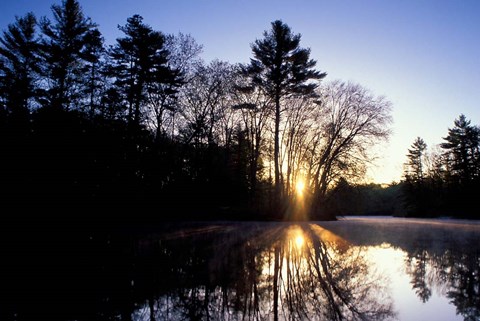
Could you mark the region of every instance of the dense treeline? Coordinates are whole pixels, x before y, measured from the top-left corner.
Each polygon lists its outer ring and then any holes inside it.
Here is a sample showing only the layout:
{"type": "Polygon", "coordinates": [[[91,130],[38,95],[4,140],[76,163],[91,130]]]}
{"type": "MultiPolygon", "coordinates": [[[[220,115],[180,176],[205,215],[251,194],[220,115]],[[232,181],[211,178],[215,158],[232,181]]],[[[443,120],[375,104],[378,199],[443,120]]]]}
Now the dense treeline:
{"type": "Polygon", "coordinates": [[[345,180],[340,180],[329,192],[330,196],[324,208],[335,215],[386,215],[420,217],[437,217],[442,216],[462,218],[479,219],[476,209],[477,198],[480,193],[480,128],[467,119],[462,113],[454,122],[454,126],[448,129],[447,135],[443,138],[444,142],[429,151],[426,143],[421,137],[417,137],[408,150],[403,177],[400,182],[393,182],[387,187],[375,184],[366,185],[360,184],[352,184],[345,180]]]}
{"type": "Polygon", "coordinates": [[[329,196],[325,204],[325,211],[336,216],[356,215],[367,216],[386,216],[391,215],[396,216],[403,215],[403,206],[401,194],[401,189],[402,183],[393,182],[388,186],[373,183],[369,184],[354,184],[342,179],[328,192],[329,196]]]}
{"type": "Polygon", "coordinates": [[[37,18],[32,12],[18,18],[4,30],[0,40],[0,108],[2,199],[11,213],[45,210],[49,213],[68,212],[68,217],[92,215],[99,219],[129,217],[138,220],[155,217],[161,219],[183,218],[274,219],[333,218],[335,213],[325,208],[331,187],[342,181],[357,182],[361,180],[371,157],[369,146],[389,137],[390,103],[383,97],[378,97],[358,84],[333,81],[322,83],[327,74],[316,69],[316,61],[310,58],[310,49],[300,47],[301,36],[292,32],[289,26],[279,20],[272,22],[271,28],[251,45],[253,55],[249,64],[234,64],[216,60],[207,63],[200,58],[203,47],[187,34],[170,35],[154,30],[138,15],[133,15],[118,29],[124,33],[113,45],[106,45],[98,26],[84,14],[77,0],[66,0],[52,6],[52,17],[37,18]]]}
{"type": "Polygon", "coordinates": [[[478,219],[479,215],[476,211],[480,189],[480,127],[472,124],[463,113],[454,122],[454,126],[449,129],[441,144],[431,151],[427,151],[427,145],[421,137],[417,137],[408,151],[402,186],[402,194],[406,215],[430,217],[443,215],[478,219]]]}

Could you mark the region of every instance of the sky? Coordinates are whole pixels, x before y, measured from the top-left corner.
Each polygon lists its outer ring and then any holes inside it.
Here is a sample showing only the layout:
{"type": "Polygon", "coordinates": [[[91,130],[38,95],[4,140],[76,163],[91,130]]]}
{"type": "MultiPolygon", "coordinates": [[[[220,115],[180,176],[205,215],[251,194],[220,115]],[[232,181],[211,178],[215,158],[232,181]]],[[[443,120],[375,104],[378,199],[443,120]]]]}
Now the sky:
{"type": "MultiPolygon", "coordinates": [[[[367,176],[377,183],[388,183],[401,180],[407,152],[417,136],[421,137],[432,150],[441,143],[456,119],[463,113],[472,125],[480,125],[480,0],[340,0],[298,0],[294,1],[270,0],[80,0],[84,13],[96,23],[108,44],[114,44],[116,38],[124,36],[117,27],[125,24],[128,17],[138,13],[155,30],[168,34],[189,33],[203,48],[202,58],[207,62],[217,59],[234,63],[248,63],[252,57],[251,44],[257,39],[262,39],[264,30],[270,30],[272,21],[281,20],[297,34],[301,34],[300,46],[311,50],[311,58],[317,61],[317,69],[328,73],[324,82],[338,79],[358,83],[378,96],[385,96],[392,104],[392,135],[388,143],[376,147],[381,154],[367,176]]],[[[31,11],[38,17],[44,16],[51,17],[51,4],[60,4],[62,0],[1,0],[0,5],[0,29],[3,30],[19,16],[31,11]]]]}

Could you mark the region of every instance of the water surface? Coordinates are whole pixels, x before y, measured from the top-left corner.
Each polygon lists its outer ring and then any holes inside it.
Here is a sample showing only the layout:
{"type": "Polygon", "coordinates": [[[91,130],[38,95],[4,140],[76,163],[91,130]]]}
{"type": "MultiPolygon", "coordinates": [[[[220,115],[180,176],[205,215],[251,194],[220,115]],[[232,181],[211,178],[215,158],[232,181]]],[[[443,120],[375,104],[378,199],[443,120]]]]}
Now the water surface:
{"type": "Polygon", "coordinates": [[[2,250],[4,259],[2,271],[2,320],[48,319],[53,320],[449,320],[480,320],[480,224],[472,221],[383,218],[360,218],[356,217],[333,222],[283,223],[251,222],[167,223],[136,233],[71,233],[45,237],[39,234],[37,239],[17,237],[9,248],[2,250]]]}

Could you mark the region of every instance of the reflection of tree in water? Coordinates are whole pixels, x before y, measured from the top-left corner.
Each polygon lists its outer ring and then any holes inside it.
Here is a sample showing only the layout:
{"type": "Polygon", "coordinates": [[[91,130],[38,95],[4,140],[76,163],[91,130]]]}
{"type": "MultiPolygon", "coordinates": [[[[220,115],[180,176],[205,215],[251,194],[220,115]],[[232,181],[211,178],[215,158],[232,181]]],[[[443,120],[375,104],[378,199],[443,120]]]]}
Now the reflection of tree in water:
{"type": "Polygon", "coordinates": [[[457,220],[431,220],[395,218],[377,218],[373,219],[355,218],[342,221],[340,225],[336,222],[322,222],[321,225],[357,246],[375,247],[384,244],[388,244],[393,248],[402,250],[406,255],[405,266],[412,288],[420,299],[425,302],[431,298],[432,293],[437,293],[441,296],[448,298],[457,310],[457,314],[462,315],[465,320],[480,320],[480,225],[476,222],[457,220]]]}
{"type": "Polygon", "coordinates": [[[160,277],[165,279],[166,283],[158,282],[155,296],[146,301],[134,314],[134,319],[181,320],[294,320],[301,319],[324,320],[384,320],[393,318],[392,306],[379,275],[370,270],[363,256],[363,248],[353,248],[340,239],[335,239],[316,225],[295,226],[280,225],[250,233],[223,233],[174,239],[155,243],[159,246],[153,254],[143,257],[151,262],[152,258],[162,263],[160,277]]]}
{"type": "Polygon", "coordinates": [[[463,316],[467,320],[480,320],[480,251],[478,247],[478,240],[471,240],[465,244],[466,248],[461,251],[446,251],[443,256],[439,258],[438,262],[433,262],[434,266],[443,268],[442,273],[446,275],[448,282],[447,296],[457,308],[457,312],[463,316]],[[441,264],[444,262],[450,262],[450,264],[441,264]]]}
{"type": "Polygon", "coordinates": [[[451,277],[451,288],[447,295],[457,307],[457,311],[465,317],[465,320],[480,320],[480,280],[479,282],[480,274],[480,257],[478,253],[474,256],[464,256],[458,259],[458,263],[454,265],[451,277]]]}
{"type": "Polygon", "coordinates": [[[411,276],[412,280],[411,281],[412,287],[417,295],[422,301],[424,303],[428,301],[432,294],[431,289],[428,284],[429,284],[428,279],[427,272],[429,256],[427,251],[421,250],[417,251],[407,258],[407,273],[411,276]]]}
{"type": "Polygon", "coordinates": [[[384,280],[378,275],[369,270],[369,266],[363,256],[364,252],[362,248],[353,248],[340,239],[336,239],[330,234],[316,226],[303,226],[303,235],[305,239],[300,248],[295,241],[299,239],[289,237],[287,242],[284,262],[286,269],[284,284],[284,301],[289,309],[290,314],[297,319],[306,319],[314,315],[322,320],[381,320],[388,319],[393,317],[392,307],[383,288],[384,280]]]}
{"type": "Polygon", "coordinates": [[[480,252],[477,238],[472,238],[458,242],[453,242],[451,247],[445,248],[437,248],[424,244],[418,244],[414,250],[408,252],[408,257],[406,262],[407,268],[407,272],[412,278],[411,283],[420,299],[425,303],[430,298],[432,286],[441,289],[456,307],[457,313],[463,316],[465,320],[480,320],[480,252]]]}
{"type": "Polygon", "coordinates": [[[264,320],[305,319],[322,320],[389,319],[393,317],[389,296],[381,285],[387,284],[367,264],[368,248],[384,242],[407,253],[406,264],[412,286],[421,300],[426,301],[436,292],[450,299],[465,320],[480,320],[480,235],[478,226],[466,226],[459,228],[459,224],[415,224],[411,222],[390,224],[372,224],[356,220],[352,222],[321,222],[328,231],[314,224],[292,225],[279,223],[199,224],[189,228],[164,225],[166,232],[138,238],[120,232],[106,235],[102,233],[53,233],[47,237],[40,230],[27,238],[21,234],[9,235],[2,244],[17,244],[15,251],[0,250],[2,257],[0,278],[3,296],[0,302],[0,320],[155,320],[264,320]]]}

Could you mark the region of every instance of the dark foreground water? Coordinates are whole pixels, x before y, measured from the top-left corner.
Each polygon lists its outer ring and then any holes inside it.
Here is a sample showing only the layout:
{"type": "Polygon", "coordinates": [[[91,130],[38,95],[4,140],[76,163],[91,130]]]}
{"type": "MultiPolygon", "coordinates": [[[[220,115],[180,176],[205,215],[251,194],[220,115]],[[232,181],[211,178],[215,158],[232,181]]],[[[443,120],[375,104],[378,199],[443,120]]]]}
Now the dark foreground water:
{"type": "Polygon", "coordinates": [[[387,218],[347,218],[334,222],[286,223],[232,223],[228,222],[167,224],[128,234],[125,230],[66,232],[7,233],[2,240],[0,278],[0,320],[416,320],[480,320],[480,226],[477,222],[448,220],[422,220],[387,218]]]}

